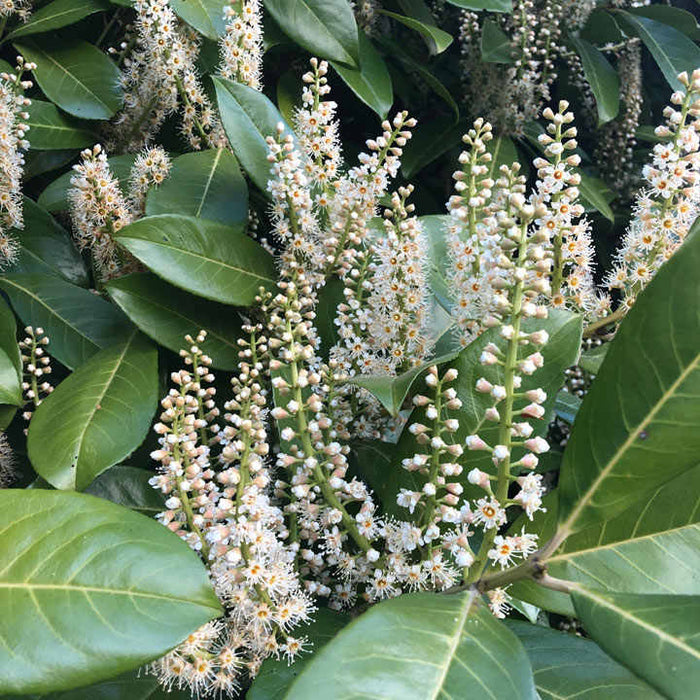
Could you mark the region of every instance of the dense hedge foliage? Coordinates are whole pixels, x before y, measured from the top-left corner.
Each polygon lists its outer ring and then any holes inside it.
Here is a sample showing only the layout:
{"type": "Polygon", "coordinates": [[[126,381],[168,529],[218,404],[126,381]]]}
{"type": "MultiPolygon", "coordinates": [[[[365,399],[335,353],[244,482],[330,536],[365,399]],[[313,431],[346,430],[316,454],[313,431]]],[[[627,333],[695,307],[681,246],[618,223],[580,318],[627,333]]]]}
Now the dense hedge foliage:
{"type": "Polygon", "coordinates": [[[697,698],[700,679],[700,229],[700,6],[691,0],[7,0],[0,9],[0,689],[4,697],[85,700],[246,697],[252,700],[331,698],[431,699],[436,698],[697,698]]]}

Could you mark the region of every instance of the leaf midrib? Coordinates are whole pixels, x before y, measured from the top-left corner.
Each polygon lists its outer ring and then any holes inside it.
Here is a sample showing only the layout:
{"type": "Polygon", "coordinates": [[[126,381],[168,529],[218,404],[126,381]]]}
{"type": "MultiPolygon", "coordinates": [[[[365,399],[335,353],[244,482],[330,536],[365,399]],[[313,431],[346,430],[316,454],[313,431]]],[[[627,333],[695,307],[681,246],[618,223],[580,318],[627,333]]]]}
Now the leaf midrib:
{"type": "Polygon", "coordinates": [[[596,478],[585,493],[579,498],[576,505],[566,520],[561,526],[562,530],[570,534],[573,530],[573,526],[576,520],[592,498],[602,483],[630,448],[639,435],[653,420],[658,413],[674,395],[678,388],[697,367],[700,360],[700,352],[694,358],[662,395],[642,421],[630,431],[628,436],[596,478]]]}
{"type": "Polygon", "coordinates": [[[200,217],[202,209],[212,182],[215,173],[224,150],[223,148],[218,148],[213,162],[202,194],[195,214],[196,217],[200,217]]]}

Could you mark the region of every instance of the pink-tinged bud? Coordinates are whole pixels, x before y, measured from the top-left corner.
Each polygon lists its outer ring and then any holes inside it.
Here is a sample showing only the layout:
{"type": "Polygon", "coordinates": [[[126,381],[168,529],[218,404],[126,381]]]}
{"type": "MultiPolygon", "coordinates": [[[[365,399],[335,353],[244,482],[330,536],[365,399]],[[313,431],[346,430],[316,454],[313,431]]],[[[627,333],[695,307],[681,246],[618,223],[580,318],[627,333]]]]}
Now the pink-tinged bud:
{"type": "Polygon", "coordinates": [[[497,422],[500,420],[500,415],[498,411],[495,407],[491,407],[485,410],[485,419],[490,421],[497,422]]]}
{"type": "Polygon", "coordinates": [[[497,364],[499,360],[493,353],[487,351],[483,351],[480,357],[480,363],[483,365],[488,366],[492,365],[497,364]]]}
{"type": "Polygon", "coordinates": [[[466,437],[465,442],[466,445],[469,450],[484,450],[488,449],[487,443],[482,440],[478,435],[470,435],[466,437]]]}
{"type": "Polygon", "coordinates": [[[518,423],[514,423],[511,429],[512,436],[529,438],[533,431],[533,427],[527,422],[520,422],[518,423]]]}
{"type": "Polygon", "coordinates": [[[506,398],[507,394],[505,387],[500,385],[493,385],[491,392],[492,397],[497,401],[500,401],[506,398]]]}
{"type": "Polygon", "coordinates": [[[529,359],[525,359],[518,364],[519,368],[522,373],[529,376],[533,374],[537,369],[536,365],[529,359]]]}
{"type": "Polygon", "coordinates": [[[482,377],[482,378],[478,379],[476,383],[476,388],[478,392],[485,393],[490,393],[493,387],[493,386],[489,381],[482,377]]]}
{"type": "Polygon", "coordinates": [[[449,382],[454,381],[458,376],[458,370],[454,368],[451,368],[447,370],[447,371],[444,375],[443,380],[449,382]]]}
{"type": "Polygon", "coordinates": [[[275,407],[270,413],[272,417],[276,420],[281,420],[289,417],[289,413],[283,408],[279,407],[275,407]]]}
{"type": "Polygon", "coordinates": [[[526,392],[526,397],[531,401],[535,403],[540,404],[547,400],[547,394],[540,388],[536,388],[538,389],[533,389],[526,392]]]}
{"type": "Polygon", "coordinates": [[[524,444],[526,448],[536,454],[540,454],[545,453],[550,449],[548,442],[540,436],[526,440],[524,444]]]}
{"type": "Polygon", "coordinates": [[[535,403],[531,403],[522,409],[521,415],[537,419],[541,419],[544,415],[545,412],[543,407],[535,403]]]}
{"type": "Polygon", "coordinates": [[[489,488],[490,481],[488,474],[482,471],[477,468],[473,468],[469,473],[467,478],[468,478],[469,483],[476,485],[485,490],[489,488]]]}
{"type": "Polygon", "coordinates": [[[423,395],[417,395],[413,397],[413,402],[415,406],[424,406],[428,404],[430,400],[429,398],[423,395]]]}
{"type": "Polygon", "coordinates": [[[464,490],[462,485],[458,483],[455,482],[446,484],[446,490],[450,493],[460,497],[464,490]]]}
{"type": "Polygon", "coordinates": [[[538,369],[543,367],[544,363],[544,358],[541,353],[537,352],[531,354],[527,359],[532,362],[538,369]]]}
{"type": "Polygon", "coordinates": [[[458,495],[450,494],[449,493],[445,495],[444,499],[443,499],[446,504],[450,506],[455,506],[459,503],[459,499],[458,495]]]}
{"type": "Polygon", "coordinates": [[[496,463],[504,460],[509,457],[510,451],[508,447],[504,445],[496,445],[493,450],[493,459],[496,463]]]}
{"type": "Polygon", "coordinates": [[[549,335],[546,330],[540,330],[530,334],[529,337],[530,342],[536,345],[543,345],[547,343],[549,339],[549,335]]]}

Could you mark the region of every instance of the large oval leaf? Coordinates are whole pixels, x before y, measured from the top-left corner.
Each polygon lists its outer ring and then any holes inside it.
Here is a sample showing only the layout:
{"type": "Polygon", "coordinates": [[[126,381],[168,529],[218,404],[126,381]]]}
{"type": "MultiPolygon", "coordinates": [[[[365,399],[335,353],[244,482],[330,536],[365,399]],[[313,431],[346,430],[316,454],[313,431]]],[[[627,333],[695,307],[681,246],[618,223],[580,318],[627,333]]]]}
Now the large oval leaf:
{"type": "Polygon", "coordinates": [[[80,494],[42,490],[0,490],[0,526],[4,539],[1,560],[0,592],[3,614],[0,623],[0,635],[5,641],[0,650],[0,673],[5,693],[47,692],[66,689],[108,678],[162,655],[199,626],[222,613],[205,569],[189,546],[157,522],[104,500],[80,494]]]}
{"type": "Polygon", "coordinates": [[[36,472],[57,489],[84,489],[102,472],[121,461],[139,446],[146,436],[158,401],[157,349],[137,331],[133,331],[125,342],[99,352],[61,383],[49,397],[43,401],[32,417],[27,442],[28,455],[36,472]]]}
{"type": "Polygon", "coordinates": [[[51,31],[70,25],[92,14],[110,9],[110,4],[105,0],[54,0],[31,14],[27,21],[21,24],[8,35],[8,39],[51,31]]]}
{"type": "Polygon", "coordinates": [[[384,61],[371,42],[364,33],[360,33],[359,38],[360,51],[359,68],[348,67],[334,62],[333,67],[343,80],[360,99],[382,118],[386,117],[393,103],[393,91],[391,77],[384,61]]]}
{"type": "Polygon", "coordinates": [[[432,18],[428,12],[431,22],[425,21],[420,21],[414,17],[409,17],[385,10],[379,10],[380,13],[390,17],[419,33],[426,39],[426,42],[432,54],[444,52],[452,43],[453,39],[452,35],[436,26],[432,21],[432,18]]]}
{"type": "Polygon", "coordinates": [[[173,161],[170,175],[159,187],[152,189],[147,196],[146,215],[168,214],[182,214],[230,225],[242,224],[247,221],[248,209],[248,189],[235,157],[227,149],[222,148],[190,153],[180,156],[173,161]]]}
{"type": "Polygon", "coordinates": [[[270,174],[270,164],[267,158],[269,149],[265,140],[270,136],[275,137],[278,123],[285,123],[285,133],[293,136],[294,132],[285,122],[277,109],[270,100],[261,93],[247,86],[220,78],[213,78],[222,123],[230,144],[242,166],[262,192],[266,192],[270,174]]]}
{"type": "Polygon", "coordinates": [[[0,349],[0,404],[12,405],[19,407],[23,406],[24,402],[21,388],[20,379],[12,360],[4,350],[0,349]]]}
{"type": "Polygon", "coordinates": [[[523,648],[513,633],[477,602],[475,592],[449,596],[424,593],[406,595],[377,604],[346,627],[315,656],[291,687],[286,697],[290,700],[315,700],[332,688],[334,697],[419,700],[427,698],[477,698],[486,697],[515,699],[536,697],[531,669],[523,648]]]}
{"type": "Polygon", "coordinates": [[[153,488],[149,481],[154,473],[148,470],[126,465],[118,465],[109,469],[95,478],[93,482],[85,489],[85,493],[90,494],[144,514],[153,516],[165,510],[165,497],[160,491],[153,488]]]}
{"type": "Polygon", "coordinates": [[[570,534],[603,519],[610,519],[646,494],[697,464],[700,445],[700,328],[700,227],[696,227],[679,251],[661,269],[637,301],[624,321],[578,414],[565,454],[560,477],[559,517],[564,534],[570,534]]]}
{"type": "Polygon", "coordinates": [[[265,7],[286,34],[301,46],[316,56],[357,66],[360,59],[360,49],[358,45],[358,31],[353,12],[348,0],[264,0],[265,7]]]}
{"type": "Polygon", "coordinates": [[[624,11],[620,10],[615,12],[615,17],[622,23],[624,27],[640,38],[654,58],[669,84],[675,90],[682,90],[683,86],[678,79],[678,74],[684,71],[690,73],[700,65],[700,49],[692,40],[676,29],[668,25],[646,17],[634,15],[624,11]]]}
{"type": "Polygon", "coordinates": [[[276,278],[275,268],[272,256],[263,248],[240,230],[205,220],[175,215],[161,215],[141,219],[120,230],[117,240],[138,259],[165,280],[197,295],[224,303],[244,306],[253,302],[261,286],[272,287],[276,278]]]}
{"type": "Polygon", "coordinates": [[[632,670],[666,696],[675,700],[695,700],[700,682],[700,596],[637,595],[604,593],[580,588],[571,593],[576,611],[590,636],[611,656],[632,670]]]}
{"type": "Polygon", "coordinates": [[[12,268],[13,272],[32,273],[56,273],[71,283],[86,287],[89,282],[83,259],[73,243],[70,234],[47,212],[27,197],[23,198],[24,228],[16,234],[21,242],[19,258],[12,268]]]}
{"type": "Polygon", "coordinates": [[[169,4],[177,15],[200,33],[209,39],[216,41],[224,34],[226,25],[221,0],[169,0],[169,4]]]}
{"type": "Polygon", "coordinates": [[[611,659],[593,642],[576,635],[556,631],[543,626],[517,621],[509,621],[508,626],[518,637],[526,650],[533,669],[536,688],[542,700],[567,700],[575,698],[590,700],[658,700],[660,696],[651,688],[625,668],[611,659]]]}
{"type": "Polygon", "coordinates": [[[599,124],[610,121],[616,117],[619,111],[620,97],[619,92],[620,82],[617,72],[612,66],[602,52],[594,46],[582,39],[570,36],[569,40],[575,48],[581,60],[585,77],[592,91],[595,98],[599,124]]]}
{"type": "Polygon", "coordinates": [[[0,289],[6,292],[15,311],[25,324],[43,328],[50,341],[49,354],[70,369],[77,367],[103,347],[109,347],[133,328],[120,311],[111,304],[90,291],[71,284],[54,275],[42,274],[8,274],[0,278],[0,289]]]}
{"type": "Polygon", "coordinates": [[[147,273],[138,273],[112,280],[106,287],[110,296],[145,334],[176,353],[185,346],[184,336],[188,334],[194,336],[202,329],[208,331],[204,351],[213,359],[212,367],[233,371],[238,367],[238,347],[237,340],[240,336],[241,321],[235,311],[221,304],[202,300],[164,282],[154,275],[147,273]]]}
{"type": "Polygon", "coordinates": [[[51,103],[32,98],[31,104],[28,108],[29,118],[27,122],[31,132],[31,149],[36,150],[56,150],[84,148],[93,145],[97,139],[96,135],[86,130],[62,113],[51,103]]]}
{"type": "Polygon", "coordinates": [[[68,113],[86,119],[110,119],[122,106],[122,95],[119,86],[120,72],[116,65],[108,56],[91,44],[82,41],[45,44],[39,44],[33,41],[15,43],[15,48],[29,61],[36,63],[37,67],[33,73],[38,85],[49,99],[68,113]]]}

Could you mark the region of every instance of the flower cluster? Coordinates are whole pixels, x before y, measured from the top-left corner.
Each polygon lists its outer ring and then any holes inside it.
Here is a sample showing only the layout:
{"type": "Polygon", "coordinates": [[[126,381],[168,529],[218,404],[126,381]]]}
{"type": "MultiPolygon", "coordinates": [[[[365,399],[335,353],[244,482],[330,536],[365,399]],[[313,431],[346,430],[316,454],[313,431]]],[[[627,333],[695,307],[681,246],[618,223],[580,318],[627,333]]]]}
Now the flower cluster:
{"type": "Polygon", "coordinates": [[[225,9],[226,29],[225,34],[220,41],[221,64],[220,73],[224,77],[258,90],[262,89],[262,58],[263,52],[261,7],[259,0],[234,0],[225,9]]]}
{"type": "Polygon", "coordinates": [[[80,248],[90,250],[95,268],[103,282],[132,269],[135,263],[126,252],[118,248],[113,235],[143,214],[146,195],[149,189],[160,184],[169,173],[170,159],[160,147],[146,149],[136,158],[129,177],[130,186],[128,195],[123,194],[119,182],[111,172],[106,153],[98,143],[91,149],[84,150],[81,154],[81,162],[75,165],[68,194],[71,216],[75,238],[80,248]]]}
{"type": "Polygon", "coordinates": [[[45,377],[51,373],[50,357],[46,353],[46,347],[49,343],[49,339],[44,333],[44,328],[28,326],[24,330],[26,335],[19,343],[23,368],[23,375],[22,388],[26,402],[25,409],[22,415],[25,421],[30,421],[34,411],[53,390],[53,386],[45,377]]]}
{"type": "Polygon", "coordinates": [[[16,14],[21,21],[24,22],[28,19],[31,14],[32,8],[32,3],[28,0],[4,0],[0,6],[0,17],[5,21],[12,16],[16,14]]]}
{"type": "Polygon", "coordinates": [[[9,229],[23,229],[22,193],[21,186],[24,163],[24,153],[29,147],[29,142],[24,138],[29,127],[25,122],[30,117],[26,110],[31,101],[24,96],[24,91],[32,87],[32,81],[22,79],[24,72],[32,70],[36,67],[34,63],[26,63],[22,57],[17,56],[16,74],[0,73],[0,270],[16,261],[19,250],[19,244],[9,229]]]}
{"type": "Polygon", "coordinates": [[[225,139],[216,114],[200,83],[195,64],[199,51],[199,36],[180,22],[166,0],[136,0],[135,47],[124,60],[125,69],[121,79],[124,96],[124,109],[114,124],[113,140],[127,151],[138,150],[150,142],[167,116],[180,110],[182,119],[182,133],[193,149],[225,145],[225,139]]]}
{"type": "Polygon", "coordinates": [[[171,375],[175,388],[162,400],[163,411],[155,427],[161,447],[151,455],[161,464],[161,473],[150,482],[167,496],[166,510],[157,517],[201,554],[210,571],[213,584],[227,615],[198,629],[188,640],[149,667],[165,687],[189,688],[193,693],[216,692],[233,696],[241,674],[255,675],[266,657],[283,655],[291,661],[304,647],[305,639],[293,636],[292,629],[308,619],[313,607],[309,598],[301,590],[294,564],[294,552],[284,542],[288,534],[283,513],[270,499],[271,481],[266,461],[269,449],[265,425],[266,399],[263,378],[266,341],[259,326],[245,326],[248,339],[241,341],[239,372],[232,380],[233,398],[225,404],[224,427],[216,422],[220,415],[215,403],[211,359],[200,350],[207,334],[201,332],[195,340],[188,336],[189,350],[180,352],[187,368],[171,375]]]}
{"type": "Polygon", "coordinates": [[[656,134],[662,141],[654,146],[652,162],[644,167],[645,186],[636,197],[633,218],[616,254],[615,265],[605,280],[611,290],[620,289],[622,296],[621,308],[629,308],[663,263],[670,258],[682,243],[700,210],[700,68],[689,77],[686,72],[678,76],[685,89],[673,93],[670,105],[664,109],[667,124],[657,127],[656,134]]]}

